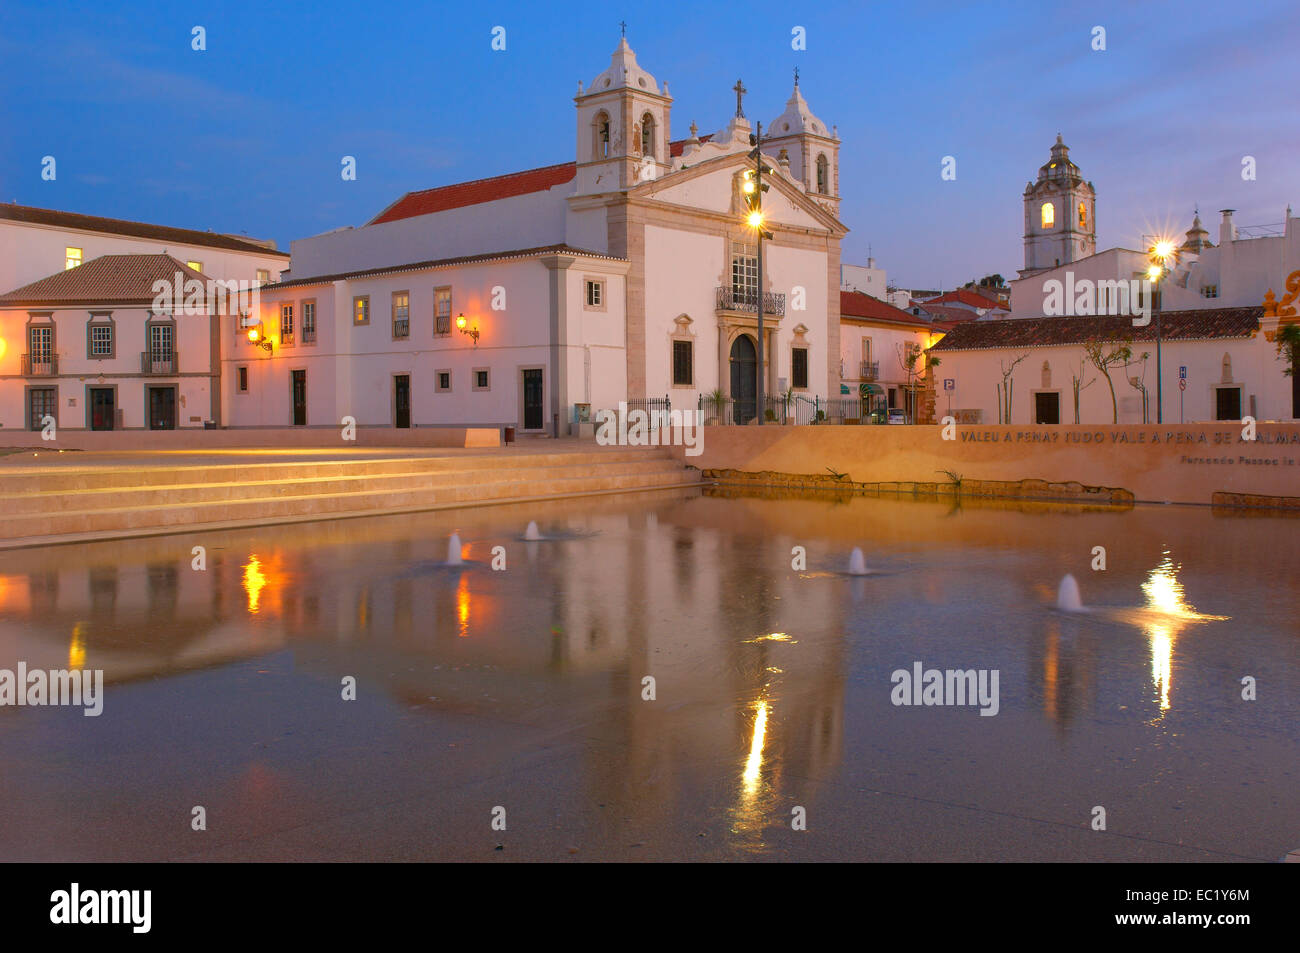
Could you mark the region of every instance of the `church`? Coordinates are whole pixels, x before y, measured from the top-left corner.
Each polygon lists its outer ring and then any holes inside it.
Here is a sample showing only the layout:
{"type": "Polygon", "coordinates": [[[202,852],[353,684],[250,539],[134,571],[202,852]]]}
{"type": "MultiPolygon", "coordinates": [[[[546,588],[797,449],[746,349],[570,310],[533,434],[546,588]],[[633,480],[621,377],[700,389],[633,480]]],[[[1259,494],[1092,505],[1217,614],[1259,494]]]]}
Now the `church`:
{"type": "Polygon", "coordinates": [[[624,37],[605,68],[573,95],[574,155],[570,161],[402,195],[367,223],[292,242],[290,270],[263,290],[256,313],[223,318],[220,358],[230,427],[337,427],[345,416],[364,427],[510,426],[522,432],[562,436],[624,400],[686,410],[725,402],[735,422],[749,422],[758,412],[758,304],[763,310],[764,395],[822,397],[840,394],[840,242],[848,230],[838,219],[840,139],[810,108],[796,79],[783,111],[763,127],[761,151],[766,156],[762,287],[759,283],[756,230],[748,224],[744,185],[755,126],[746,115],[743,82],[735,83],[736,113],[716,132],[673,139],[670,87],[642,67],[624,37]]]}

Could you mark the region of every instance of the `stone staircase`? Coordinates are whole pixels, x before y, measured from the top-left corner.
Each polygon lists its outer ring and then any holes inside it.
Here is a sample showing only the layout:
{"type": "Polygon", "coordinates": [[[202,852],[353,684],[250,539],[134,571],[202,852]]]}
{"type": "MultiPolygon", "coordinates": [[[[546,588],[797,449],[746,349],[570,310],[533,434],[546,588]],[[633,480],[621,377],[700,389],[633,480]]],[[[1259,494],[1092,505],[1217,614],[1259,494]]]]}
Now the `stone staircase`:
{"type": "Polygon", "coordinates": [[[262,462],[252,455],[235,462],[232,455],[195,455],[201,462],[68,461],[60,457],[58,466],[0,466],[0,549],[80,541],[407,512],[586,495],[673,488],[699,484],[699,471],[688,470],[665,449],[546,450],[540,452],[492,451],[482,453],[320,456],[262,462]]]}

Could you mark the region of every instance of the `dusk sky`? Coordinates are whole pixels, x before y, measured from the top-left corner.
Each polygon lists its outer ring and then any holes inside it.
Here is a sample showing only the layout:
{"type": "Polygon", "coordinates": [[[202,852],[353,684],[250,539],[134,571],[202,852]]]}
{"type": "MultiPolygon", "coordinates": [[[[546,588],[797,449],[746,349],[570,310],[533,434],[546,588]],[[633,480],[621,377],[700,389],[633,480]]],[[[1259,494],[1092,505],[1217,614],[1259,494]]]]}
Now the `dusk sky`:
{"type": "Polygon", "coordinates": [[[747,116],[769,122],[783,110],[795,65],[814,113],[840,130],[845,262],[864,263],[869,250],[902,288],[948,288],[996,271],[1011,279],[1023,263],[1021,194],[1060,132],[1097,192],[1098,249],[1135,246],[1146,232],[1187,229],[1196,203],[1215,243],[1219,208],[1235,207],[1238,226],[1281,223],[1287,204],[1300,205],[1300,100],[1295,96],[1300,14],[1294,1],[1253,3],[904,5],[876,8],[857,3],[628,5],[319,3],[309,8],[259,4],[41,4],[10,1],[0,11],[0,201],[273,239],[284,249],[296,238],[366,221],[405,192],[574,159],[574,92],[607,67],[623,19],[640,64],[671,87],[673,139],[722,128],[734,111],[733,83],[744,78],[747,116]],[[343,155],[357,157],[357,181],[340,179],[343,155]],[[507,29],[507,51],[491,51],[491,29],[507,29]],[[807,29],[807,51],[791,50],[791,28],[807,29]],[[191,50],[191,28],[206,28],[207,51],[191,50]],[[944,155],[957,159],[956,181],[939,178],[944,155]],[[1106,27],[1106,51],[1091,49],[1093,26],[1106,27]],[[1257,180],[1242,181],[1243,156],[1256,158],[1257,180]],[[57,159],[57,180],[40,178],[45,155],[57,159]]]}

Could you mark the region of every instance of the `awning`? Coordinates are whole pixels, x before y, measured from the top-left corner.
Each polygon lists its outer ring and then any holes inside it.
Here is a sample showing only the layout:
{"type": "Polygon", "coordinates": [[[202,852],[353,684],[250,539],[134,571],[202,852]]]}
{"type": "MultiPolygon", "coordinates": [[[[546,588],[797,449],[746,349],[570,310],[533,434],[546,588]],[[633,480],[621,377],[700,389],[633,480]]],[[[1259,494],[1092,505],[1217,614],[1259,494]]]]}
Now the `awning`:
{"type": "Polygon", "coordinates": [[[864,382],[859,385],[859,396],[864,397],[874,394],[879,395],[884,395],[883,389],[877,384],[864,382]]]}

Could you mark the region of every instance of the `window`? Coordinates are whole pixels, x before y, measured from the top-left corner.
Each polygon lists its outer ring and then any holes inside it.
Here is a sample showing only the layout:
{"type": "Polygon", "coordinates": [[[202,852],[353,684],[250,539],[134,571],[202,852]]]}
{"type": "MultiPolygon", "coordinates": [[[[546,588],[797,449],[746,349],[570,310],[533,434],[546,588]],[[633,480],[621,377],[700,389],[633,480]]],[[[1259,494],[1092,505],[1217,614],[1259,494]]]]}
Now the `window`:
{"type": "Polygon", "coordinates": [[[202,261],[191,260],[186,262],[188,267],[200,273],[203,271],[202,261]]]}
{"type": "Polygon", "coordinates": [[[29,342],[30,362],[33,367],[40,365],[47,366],[53,364],[54,347],[53,342],[54,328],[53,324],[29,326],[29,342]]]}
{"type": "Polygon", "coordinates": [[[1087,212],[1085,203],[1081,202],[1078,205],[1078,222],[1080,228],[1087,228],[1087,212]]]}
{"type": "Polygon", "coordinates": [[[173,326],[169,324],[150,324],[148,338],[150,361],[154,363],[167,363],[173,361],[174,357],[172,348],[173,342],[173,326]]]}
{"type": "Polygon", "coordinates": [[[393,293],[392,298],[392,333],[394,339],[401,339],[409,337],[409,292],[402,291],[393,293]]]}
{"type": "Polygon", "coordinates": [[[603,281],[589,279],[585,281],[585,306],[590,309],[603,309],[604,305],[604,295],[603,291],[604,285],[603,281]]]}
{"type": "Polygon", "coordinates": [[[741,243],[732,243],[732,291],[734,302],[737,307],[757,307],[758,279],[757,259],[754,247],[741,243]]]}
{"type": "Polygon", "coordinates": [[[269,282],[269,270],[265,269],[256,269],[256,280],[260,286],[269,282]]]}
{"type": "Polygon", "coordinates": [[[248,376],[248,366],[239,366],[237,369],[237,389],[239,393],[247,393],[249,389],[248,376]]]}
{"type": "Polygon", "coordinates": [[[302,344],[314,344],[316,340],[315,301],[311,300],[302,301],[302,344]]]}
{"type": "Polygon", "coordinates": [[[113,340],[113,325],[108,322],[92,322],[89,326],[89,357],[99,359],[110,358],[114,357],[113,340]]]}
{"type": "Polygon", "coordinates": [[[368,325],[370,322],[370,307],[369,296],[356,296],[354,299],[354,325],[368,325]]]}
{"type": "Polygon", "coordinates": [[[450,392],[452,389],[451,376],[451,370],[440,370],[436,372],[435,385],[436,392],[450,392]]]}
{"type": "Polygon", "coordinates": [[[808,348],[792,348],[791,355],[791,367],[792,387],[798,389],[806,389],[808,385],[808,348]]]}
{"type": "Polygon", "coordinates": [[[473,370],[474,380],[473,389],[476,391],[485,391],[489,390],[489,369],[485,368],[476,368],[473,370]]]}
{"type": "Polygon", "coordinates": [[[642,116],[641,133],[641,153],[643,156],[654,157],[655,124],[653,116],[647,112],[642,116]]]}
{"type": "Polygon", "coordinates": [[[1218,298],[1218,292],[1217,285],[1206,285],[1199,290],[1203,298],[1218,298]]]}
{"type": "Polygon", "coordinates": [[[72,247],[70,246],[65,248],[65,270],[70,269],[82,264],[83,252],[82,248],[72,247]]]}
{"type": "Polygon", "coordinates": [[[48,388],[30,388],[29,393],[29,428],[34,431],[40,431],[44,429],[44,418],[48,416],[57,419],[57,388],[50,387],[48,388]]]}
{"type": "Polygon", "coordinates": [[[449,335],[451,330],[452,289],[448,286],[434,288],[435,335],[449,335]]]}
{"type": "Polygon", "coordinates": [[[281,307],[280,330],[280,346],[292,346],[294,343],[294,309],[292,304],[285,304],[281,307]]]}
{"type": "Polygon", "coordinates": [[[693,342],[689,341],[676,340],[672,342],[673,356],[673,384],[677,386],[693,386],[693,342]]]}
{"type": "Polygon", "coordinates": [[[1041,210],[1041,222],[1042,228],[1047,229],[1054,227],[1054,205],[1050,202],[1042,203],[1041,210]]]}
{"type": "Polygon", "coordinates": [[[816,163],[816,186],[818,194],[829,194],[829,164],[825,154],[819,154],[816,163]]]}

